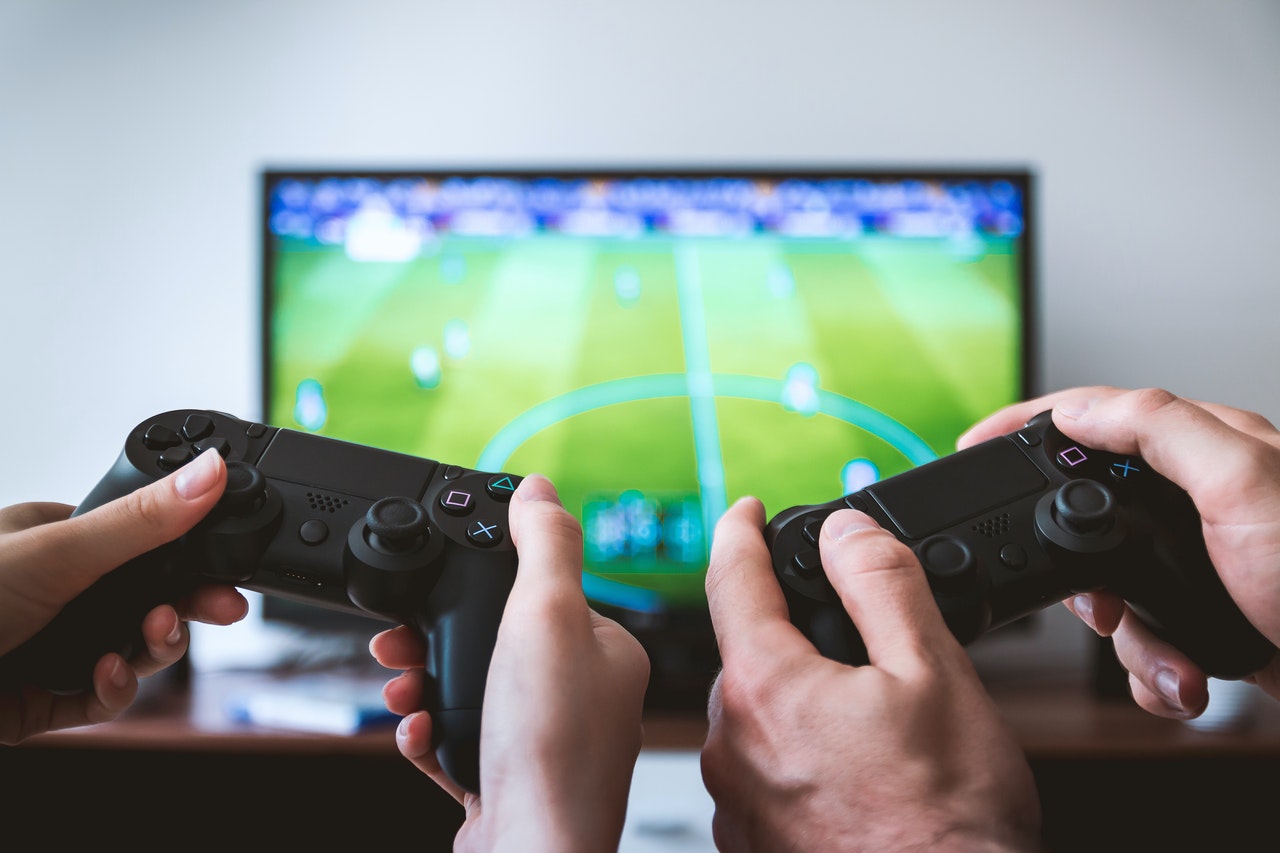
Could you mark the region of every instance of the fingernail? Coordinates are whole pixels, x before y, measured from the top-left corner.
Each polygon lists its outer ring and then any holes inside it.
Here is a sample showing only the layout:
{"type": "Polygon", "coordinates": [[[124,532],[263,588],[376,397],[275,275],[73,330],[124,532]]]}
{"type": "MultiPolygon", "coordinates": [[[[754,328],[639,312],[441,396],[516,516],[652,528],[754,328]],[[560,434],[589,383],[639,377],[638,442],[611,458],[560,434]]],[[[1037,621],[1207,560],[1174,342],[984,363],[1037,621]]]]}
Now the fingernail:
{"type": "Polygon", "coordinates": [[[830,530],[831,538],[835,541],[839,541],[853,534],[870,529],[880,529],[878,525],[868,516],[860,511],[852,510],[840,510],[830,516],[823,526],[824,530],[830,530]]]}
{"type": "Polygon", "coordinates": [[[1066,399],[1059,401],[1054,408],[1055,412],[1069,419],[1075,420],[1083,416],[1097,403],[1097,397],[1082,398],[1066,399]]]}
{"type": "Polygon", "coordinates": [[[114,688],[121,689],[125,688],[128,683],[128,674],[126,666],[122,660],[117,659],[113,663],[111,671],[108,679],[114,688]]]}
{"type": "Polygon", "coordinates": [[[400,752],[408,758],[416,758],[425,754],[425,750],[418,749],[410,750],[409,748],[411,721],[417,714],[411,714],[402,718],[397,726],[396,737],[397,745],[400,752]]]}
{"type": "Polygon", "coordinates": [[[180,469],[175,476],[174,487],[177,493],[186,500],[193,500],[207,493],[213,486],[217,478],[217,465],[214,458],[219,454],[216,449],[211,448],[200,454],[197,458],[180,469]]]}
{"type": "Polygon", "coordinates": [[[1071,599],[1071,606],[1076,615],[1080,618],[1093,630],[1097,630],[1093,612],[1092,601],[1087,595],[1077,595],[1071,599]]]}
{"type": "Polygon", "coordinates": [[[1180,697],[1180,684],[1177,673],[1170,669],[1161,669],[1156,673],[1154,680],[1157,691],[1167,704],[1177,710],[1182,711],[1186,710],[1180,697]]]}
{"type": "Polygon", "coordinates": [[[175,619],[174,626],[165,638],[165,642],[171,646],[176,646],[181,642],[183,634],[182,629],[182,623],[180,619],[175,619]]]}

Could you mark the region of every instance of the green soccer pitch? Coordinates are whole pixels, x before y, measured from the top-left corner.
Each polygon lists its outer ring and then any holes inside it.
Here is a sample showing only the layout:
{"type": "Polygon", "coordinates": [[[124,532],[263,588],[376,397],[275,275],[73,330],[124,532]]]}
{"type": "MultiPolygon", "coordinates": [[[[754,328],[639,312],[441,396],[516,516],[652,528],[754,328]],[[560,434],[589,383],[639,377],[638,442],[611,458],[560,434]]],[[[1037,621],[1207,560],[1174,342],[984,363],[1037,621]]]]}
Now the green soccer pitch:
{"type": "Polygon", "coordinates": [[[851,490],[842,473],[851,461],[883,478],[952,451],[956,437],[974,421],[1021,396],[1021,312],[1017,242],[990,239],[961,247],[942,239],[677,238],[659,235],[625,240],[541,234],[525,238],[442,237],[430,250],[407,262],[355,262],[338,248],[282,239],[275,244],[268,422],[483,470],[547,474],[567,507],[585,521],[587,594],[644,610],[701,606],[709,533],[728,504],[748,493],[760,497],[770,516],[792,505],[825,502],[851,490]],[[609,556],[595,544],[606,517],[595,508],[617,508],[628,495],[683,515],[681,545],[609,556]]]}

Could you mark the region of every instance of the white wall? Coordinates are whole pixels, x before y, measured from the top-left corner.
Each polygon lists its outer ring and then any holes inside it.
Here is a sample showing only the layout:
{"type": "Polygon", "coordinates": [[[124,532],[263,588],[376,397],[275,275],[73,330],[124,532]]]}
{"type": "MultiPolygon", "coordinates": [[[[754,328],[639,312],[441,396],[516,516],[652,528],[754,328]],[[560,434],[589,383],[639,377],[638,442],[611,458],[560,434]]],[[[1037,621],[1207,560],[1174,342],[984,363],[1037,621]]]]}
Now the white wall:
{"type": "Polygon", "coordinates": [[[1095,382],[1162,386],[1279,416],[1280,304],[1274,233],[1280,223],[1280,5],[1271,0],[1151,0],[1030,3],[1008,0],[871,2],[651,0],[643,4],[500,0],[454,3],[405,0],[169,3],[161,0],[0,0],[0,505],[34,498],[76,503],[106,470],[133,424],[168,407],[194,406],[258,415],[256,171],[260,166],[605,163],[1029,164],[1041,175],[1042,388],[1095,382]]]}
{"type": "Polygon", "coordinates": [[[645,3],[493,0],[453,3],[400,0],[171,3],[160,0],[0,0],[0,504],[37,499],[77,503],[108,469],[130,428],[150,414],[187,405],[258,417],[257,170],[264,165],[742,164],[1029,165],[1040,173],[1041,389],[1088,383],[1159,386],[1280,416],[1280,291],[1275,250],[1280,213],[1280,5],[1272,0],[1148,0],[1033,3],[1011,0],[863,2],[650,0],[645,3]]]}
{"type": "Polygon", "coordinates": [[[623,163],[1030,164],[1041,175],[1042,388],[1094,382],[1161,386],[1280,416],[1279,276],[1273,250],[1280,211],[1280,5],[1270,0],[1154,0],[1030,3],[1008,0],[872,2],[651,0],[645,4],[499,0],[463,4],[406,0],[170,3],[159,0],[0,0],[0,449],[0,505],[34,498],[76,503],[105,471],[134,423],[173,406],[213,407],[248,416],[258,415],[256,170],[263,165],[623,163]]]}

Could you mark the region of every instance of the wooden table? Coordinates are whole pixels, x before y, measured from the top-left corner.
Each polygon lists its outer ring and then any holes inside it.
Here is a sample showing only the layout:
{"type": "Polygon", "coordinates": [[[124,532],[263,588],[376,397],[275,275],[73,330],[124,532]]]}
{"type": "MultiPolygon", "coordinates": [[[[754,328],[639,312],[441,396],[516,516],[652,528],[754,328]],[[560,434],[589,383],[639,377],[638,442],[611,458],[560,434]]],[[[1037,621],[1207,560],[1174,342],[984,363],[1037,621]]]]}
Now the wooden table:
{"type": "MultiPolygon", "coordinates": [[[[203,848],[231,844],[250,850],[357,844],[361,850],[410,843],[413,850],[447,850],[463,816],[461,809],[397,753],[392,726],[345,736],[267,729],[231,721],[221,703],[230,691],[270,686],[272,678],[259,674],[209,674],[181,686],[152,678],[129,713],[112,723],[38,736],[17,747],[0,748],[0,778],[5,782],[4,817],[10,834],[40,830],[59,843],[150,838],[145,847],[194,843],[203,848]]],[[[1262,697],[1245,727],[1212,731],[1153,717],[1124,699],[1100,699],[1082,677],[987,685],[1024,746],[1041,791],[1046,839],[1053,850],[1187,849],[1202,843],[1221,850],[1278,850],[1280,842],[1253,841],[1278,831],[1270,815],[1280,791],[1280,703],[1262,697]]],[[[702,712],[647,714],[645,749],[698,750],[706,734],[702,712]]]]}

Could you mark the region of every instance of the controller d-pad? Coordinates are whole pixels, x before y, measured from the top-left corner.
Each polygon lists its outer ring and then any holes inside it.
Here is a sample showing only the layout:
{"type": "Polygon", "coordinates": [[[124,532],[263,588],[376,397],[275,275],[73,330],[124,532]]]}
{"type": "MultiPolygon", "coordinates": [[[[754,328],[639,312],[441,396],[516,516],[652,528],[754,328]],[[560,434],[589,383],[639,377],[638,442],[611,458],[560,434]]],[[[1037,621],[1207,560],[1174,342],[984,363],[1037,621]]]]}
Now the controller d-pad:
{"type": "Polygon", "coordinates": [[[215,449],[224,459],[228,457],[231,449],[230,443],[224,438],[217,436],[198,441],[193,446],[194,452],[198,455],[203,453],[209,449],[215,449]]]}
{"type": "Polygon", "coordinates": [[[206,415],[200,414],[191,414],[185,419],[182,429],[183,436],[189,441],[196,441],[205,437],[212,433],[214,427],[212,419],[206,415]]]}
{"type": "Polygon", "coordinates": [[[802,527],[802,536],[807,543],[816,547],[818,546],[820,532],[825,519],[822,517],[814,517],[806,520],[802,527]]]}
{"type": "Polygon", "coordinates": [[[191,449],[185,446],[176,446],[168,449],[161,453],[157,460],[159,467],[165,470],[175,470],[191,461],[194,457],[191,449]]]}
{"type": "Polygon", "coordinates": [[[823,575],[823,569],[818,551],[814,549],[803,549],[795,554],[791,562],[791,566],[797,575],[806,580],[815,578],[823,575]]]}
{"type": "Polygon", "coordinates": [[[143,445],[149,450],[163,450],[181,444],[182,440],[176,431],[166,426],[159,424],[153,424],[146,431],[143,437],[143,445]]]}

